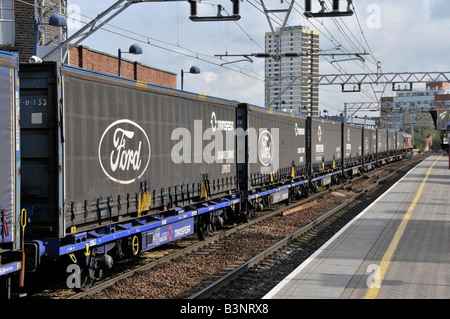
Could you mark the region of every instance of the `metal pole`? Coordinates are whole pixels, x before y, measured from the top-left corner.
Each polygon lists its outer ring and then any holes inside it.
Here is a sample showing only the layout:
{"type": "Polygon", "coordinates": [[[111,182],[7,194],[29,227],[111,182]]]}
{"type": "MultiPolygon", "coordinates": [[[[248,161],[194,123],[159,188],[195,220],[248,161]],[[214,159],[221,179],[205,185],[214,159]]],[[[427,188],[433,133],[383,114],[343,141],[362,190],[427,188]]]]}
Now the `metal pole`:
{"type": "Polygon", "coordinates": [[[119,47],[118,52],[118,76],[121,77],[121,50],[119,47]]]}
{"type": "Polygon", "coordinates": [[[184,75],[184,71],[182,69],[181,71],[181,90],[183,90],[184,75]]]}
{"type": "Polygon", "coordinates": [[[344,119],[343,123],[346,124],[347,122],[347,103],[344,103],[344,119]]]}

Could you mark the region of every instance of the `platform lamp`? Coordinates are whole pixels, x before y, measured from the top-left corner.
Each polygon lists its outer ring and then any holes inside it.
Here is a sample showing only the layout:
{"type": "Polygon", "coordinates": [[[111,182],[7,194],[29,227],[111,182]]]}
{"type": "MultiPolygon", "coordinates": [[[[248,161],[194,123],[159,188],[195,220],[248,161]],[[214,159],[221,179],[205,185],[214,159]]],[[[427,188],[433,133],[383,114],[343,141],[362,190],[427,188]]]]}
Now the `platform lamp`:
{"type": "Polygon", "coordinates": [[[53,13],[50,17],[47,23],[39,23],[37,18],[35,18],[34,24],[35,32],[35,56],[32,57],[29,62],[35,63],[38,62],[42,62],[42,61],[39,57],[39,26],[44,25],[46,24],[50,26],[62,28],[66,28],[67,26],[67,22],[66,17],[58,13],[53,13]]]}
{"type": "Polygon", "coordinates": [[[192,66],[189,71],[190,72],[185,72],[182,68],[181,73],[181,90],[185,89],[184,88],[184,73],[196,74],[200,74],[201,73],[200,69],[196,66],[192,66]]]}
{"type": "Polygon", "coordinates": [[[281,109],[282,105],[286,105],[288,103],[284,100],[281,100],[281,102],[276,102],[275,105],[275,109],[281,109]]]}
{"type": "Polygon", "coordinates": [[[118,50],[118,76],[121,77],[121,57],[122,53],[128,53],[136,55],[139,55],[143,53],[143,51],[141,47],[137,44],[132,44],[134,45],[131,45],[128,52],[122,52],[120,48],[118,50]]]}

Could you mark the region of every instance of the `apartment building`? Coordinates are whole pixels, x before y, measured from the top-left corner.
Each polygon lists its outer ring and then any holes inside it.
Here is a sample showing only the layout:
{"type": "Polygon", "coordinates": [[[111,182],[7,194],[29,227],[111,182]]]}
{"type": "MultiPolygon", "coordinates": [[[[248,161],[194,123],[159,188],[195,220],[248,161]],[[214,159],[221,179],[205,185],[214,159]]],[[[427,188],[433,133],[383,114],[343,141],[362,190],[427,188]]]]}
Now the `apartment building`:
{"type": "Polygon", "coordinates": [[[425,88],[399,92],[395,97],[383,97],[381,100],[381,115],[380,128],[385,129],[413,132],[415,127],[419,129],[427,127],[433,127],[434,123],[429,112],[432,109],[450,109],[450,83],[446,82],[430,82],[426,84],[425,88]]]}
{"type": "Polygon", "coordinates": [[[319,89],[318,85],[319,67],[319,33],[303,26],[295,26],[282,29],[278,27],[275,33],[270,32],[266,32],[265,37],[265,52],[272,55],[275,58],[266,58],[265,67],[265,106],[268,108],[276,108],[283,109],[297,113],[301,112],[306,113],[305,105],[311,111],[313,116],[318,116],[319,110],[319,89]]]}

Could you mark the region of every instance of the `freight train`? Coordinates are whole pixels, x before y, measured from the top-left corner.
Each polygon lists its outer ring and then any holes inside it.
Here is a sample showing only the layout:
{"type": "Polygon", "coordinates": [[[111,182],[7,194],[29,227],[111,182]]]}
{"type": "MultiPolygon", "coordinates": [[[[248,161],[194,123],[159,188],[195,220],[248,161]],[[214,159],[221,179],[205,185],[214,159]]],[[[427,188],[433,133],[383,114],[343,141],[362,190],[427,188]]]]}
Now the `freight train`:
{"type": "MultiPolygon", "coordinates": [[[[203,240],[216,227],[227,222],[250,218],[262,207],[308,195],[320,186],[327,186],[358,173],[406,156],[409,151],[404,133],[363,128],[267,109],[235,101],[210,97],[126,79],[52,62],[17,65],[17,60],[7,58],[6,76],[2,74],[2,108],[4,124],[1,128],[2,144],[10,152],[2,152],[7,168],[1,170],[5,188],[2,192],[2,210],[6,212],[8,234],[1,246],[2,256],[6,246],[12,252],[17,251],[18,270],[34,271],[46,261],[66,258],[79,268],[72,288],[84,290],[119,258],[139,253],[195,233],[203,240]],[[10,87],[5,91],[3,83],[10,87]]],[[[5,266],[3,257],[0,270],[5,266]]]]}

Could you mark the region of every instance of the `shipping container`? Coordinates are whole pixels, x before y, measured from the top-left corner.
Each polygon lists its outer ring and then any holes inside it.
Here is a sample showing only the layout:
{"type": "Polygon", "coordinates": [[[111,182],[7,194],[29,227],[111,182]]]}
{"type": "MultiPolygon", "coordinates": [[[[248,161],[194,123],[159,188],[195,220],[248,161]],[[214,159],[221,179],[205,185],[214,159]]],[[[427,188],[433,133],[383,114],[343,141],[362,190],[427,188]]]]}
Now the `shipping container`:
{"type": "Polygon", "coordinates": [[[397,152],[397,136],[395,131],[388,130],[390,131],[387,132],[388,138],[388,151],[390,156],[395,155],[397,152]]]}
{"type": "Polygon", "coordinates": [[[10,276],[22,269],[22,232],[21,225],[24,225],[25,219],[21,224],[20,181],[19,175],[20,169],[20,147],[19,124],[19,103],[18,54],[0,51],[0,137],[1,142],[0,161],[0,178],[1,182],[0,201],[0,277],[10,280],[10,276]]]}
{"type": "MultiPolygon", "coordinates": [[[[246,104],[242,104],[239,108],[238,116],[239,128],[241,128],[247,137],[248,161],[248,168],[242,168],[248,171],[248,178],[250,182],[250,186],[262,185],[277,180],[284,180],[298,176],[305,173],[306,162],[305,129],[306,118],[289,113],[275,111],[259,107],[246,104]]],[[[241,163],[245,161],[245,155],[243,155],[241,163]]],[[[239,141],[237,149],[242,149],[244,146],[239,147],[239,141]]]]}
{"type": "Polygon", "coordinates": [[[22,110],[21,114],[23,143],[23,205],[31,209],[29,235],[35,237],[60,237],[85,229],[112,224],[147,213],[156,213],[181,204],[185,205],[236,189],[236,179],[234,138],[236,103],[110,76],[78,68],[51,63],[44,63],[37,65],[22,65],[21,73],[22,110]]]}
{"type": "Polygon", "coordinates": [[[354,164],[362,160],[362,128],[345,124],[343,130],[343,137],[344,141],[343,145],[344,149],[344,155],[346,166],[350,163],[354,164]]]}
{"type": "Polygon", "coordinates": [[[311,157],[312,167],[314,172],[320,172],[326,169],[333,169],[341,166],[342,160],[342,147],[341,149],[342,142],[341,138],[342,134],[342,123],[337,123],[328,121],[313,119],[311,126],[311,157]]]}
{"type": "Polygon", "coordinates": [[[377,141],[378,145],[377,152],[378,150],[378,155],[379,157],[387,154],[388,150],[388,144],[387,135],[387,131],[379,130],[378,131],[378,139],[377,141]]]}
{"type": "Polygon", "coordinates": [[[374,129],[364,128],[363,132],[364,154],[365,162],[375,159],[377,150],[377,133],[376,129],[374,129]]]}

